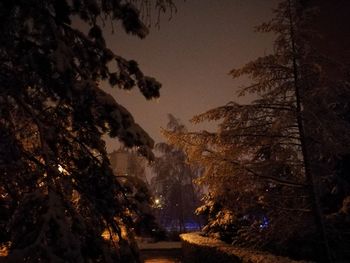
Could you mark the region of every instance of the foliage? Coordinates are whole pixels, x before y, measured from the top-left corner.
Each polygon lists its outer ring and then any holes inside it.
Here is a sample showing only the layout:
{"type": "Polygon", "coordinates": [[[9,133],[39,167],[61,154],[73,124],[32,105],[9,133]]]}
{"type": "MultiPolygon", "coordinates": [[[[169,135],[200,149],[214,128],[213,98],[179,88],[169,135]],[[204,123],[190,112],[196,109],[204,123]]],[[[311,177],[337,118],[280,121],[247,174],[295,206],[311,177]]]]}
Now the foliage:
{"type": "MultiPolygon", "coordinates": [[[[239,68],[230,72],[233,78],[248,77],[252,80],[249,85],[240,88],[238,93],[241,97],[252,93],[257,97],[252,103],[244,105],[232,102],[194,117],[192,122],[220,121],[217,132],[207,132],[165,131],[169,141],[185,151],[190,160],[205,167],[205,173],[199,180],[203,185],[208,185],[210,196],[207,208],[201,211],[212,211],[207,229],[221,233],[232,224],[232,220],[223,221],[221,230],[217,230],[218,222],[232,213],[239,222],[245,221],[244,225],[236,223],[237,231],[232,231],[232,241],[249,246],[268,247],[277,246],[280,253],[292,239],[300,241],[314,233],[314,245],[321,239],[327,244],[324,214],[326,210],[321,201],[327,194],[331,194],[330,188],[334,187],[336,180],[334,162],[337,156],[349,153],[349,125],[339,113],[347,109],[347,103],[343,98],[349,98],[348,82],[343,80],[330,80],[330,76],[321,71],[329,61],[309,46],[307,29],[311,14],[299,6],[297,1],[281,1],[275,12],[275,16],[270,22],[262,24],[256,30],[276,34],[273,53],[256,59],[239,68]],[[220,209],[216,210],[214,205],[220,205],[220,209]]],[[[340,69],[342,65],[334,64],[340,69]]]]}
{"type": "MultiPolygon", "coordinates": [[[[15,262],[124,262],[138,261],[130,230],[134,215],[131,198],[126,195],[126,191],[115,178],[110,167],[102,135],[107,134],[112,137],[117,137],[128,147],[135,146],[142,155],[152,158],[153,141],[134,121],[129,112],[99,87],[101,80],[122,89],[137,87],[148,100],[159,96],[160,83],[142,73],[136,62],[127,60],[108,49],[103,37],[102,26],[108,20],[120,22],[127,33],[143,38],[147,35],[148,29],[140,19],[140,12],[131,1],[92,0],[56,1],[21,0],[17,1],[0,1],[0,29],[2,33],[0,45],[0,182],[1,204],[6,201],[8,205],[0,207],[6,208],[9,216],[7,241],[11,241],[9,260],[15,262]],[[88,27],[87,34],[82,33],[76,25],[88,27]],[[104,240],[101,235],[105,230],[110,234],[104,240]]],[[[147,4],[155,3],[163,11],[162,6],[171,1],[158,0],[147,4]]]]}
{"type": "Polygon", "coordinates": [[[239,220],[231,211],[224,208],[214,200],[210,198],[210,194],[204,198],[205,202],[203,205],[196,209],[196,213],[201,215],[205,215],[208,220],[207,224],[203,227],[203,231],[211,236],[229,243],[232,243],[233,239],[237,234],[237,231],[239,227],[239,220]]]}

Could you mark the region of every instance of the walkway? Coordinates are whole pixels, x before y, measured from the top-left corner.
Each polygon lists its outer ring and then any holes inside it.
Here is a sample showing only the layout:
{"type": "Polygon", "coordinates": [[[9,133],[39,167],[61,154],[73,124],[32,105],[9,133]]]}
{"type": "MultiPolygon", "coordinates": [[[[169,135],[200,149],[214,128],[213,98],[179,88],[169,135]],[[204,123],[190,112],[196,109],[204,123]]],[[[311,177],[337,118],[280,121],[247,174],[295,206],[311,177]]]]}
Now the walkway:
{"type": "Polygon", "coordinates": [[[177,263],[181,262],[181,243],[179,242],[159,242],[155,243],[140,243],[139,246],[141,254],[141,258],[144,263],[177,263]]]}

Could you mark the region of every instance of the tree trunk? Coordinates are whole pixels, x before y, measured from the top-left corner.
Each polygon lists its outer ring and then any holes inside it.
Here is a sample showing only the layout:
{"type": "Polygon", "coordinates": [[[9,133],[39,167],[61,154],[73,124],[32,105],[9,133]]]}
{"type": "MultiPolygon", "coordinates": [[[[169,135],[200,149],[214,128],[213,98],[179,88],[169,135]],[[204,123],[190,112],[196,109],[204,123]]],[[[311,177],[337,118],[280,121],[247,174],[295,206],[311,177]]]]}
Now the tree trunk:
{"type": "Polygon", "coordinates": [[[333,262],[326,229],[324,217],[321,206],[317,184],[317,180],[311,170],[310,166],[310,162],[308,150],[308,146],[305,134],[304,122],[302,108],[302,100],[300,92],[298,65],[296,56],[297,54],[293,21],[291,1],[292,0],[288,0],[290,27],[291,45],[293,56],[293,68],[294,86],[296,101],[296,117],[298,128],[303,159],[305,176],[308,189],[311,196],[312,207],[316,225],[321,235],[322,240],[324,249],[323,250],[324,255],[325,253],[324,260],[326,262],[333,262]]]}

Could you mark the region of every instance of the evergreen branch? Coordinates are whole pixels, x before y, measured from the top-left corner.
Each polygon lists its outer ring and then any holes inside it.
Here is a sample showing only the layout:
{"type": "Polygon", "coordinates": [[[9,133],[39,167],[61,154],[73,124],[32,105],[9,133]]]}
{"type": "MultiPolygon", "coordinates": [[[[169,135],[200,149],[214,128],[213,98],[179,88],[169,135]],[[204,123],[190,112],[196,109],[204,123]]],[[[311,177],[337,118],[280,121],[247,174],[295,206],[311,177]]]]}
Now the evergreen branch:
{"type": "MultiPolygon", "coordinates": [[[[278,184],[287,186],[292,187],[306,187],[307,185],[305,184],[296,182],[288,181],[278,178],[271,176],[256,173],[256,172],[248,167],[247,167],[241,163],[220,155],[216,152],[207,148],[205,148],[201,150],[208,153],[209,153],[213,155],[219,159],[230,163],[241,168],[257,178],[263,178],[278,184]]],[[[187,141],[181,137],[179,138],[186,144],[188,144],[192,146],[197,147],[197,145],[187,141]]]]}
{"type": "Polygon", "coordinates": [[[299,137],[289,136],[280,135],[266,134],[248,134],[250,133],[244,134],[230,134],[232,133],[228,134],[225,136],[234,137],[258,137],[275,138],[281,138],[297,140],[301,139],[299,137]]]}

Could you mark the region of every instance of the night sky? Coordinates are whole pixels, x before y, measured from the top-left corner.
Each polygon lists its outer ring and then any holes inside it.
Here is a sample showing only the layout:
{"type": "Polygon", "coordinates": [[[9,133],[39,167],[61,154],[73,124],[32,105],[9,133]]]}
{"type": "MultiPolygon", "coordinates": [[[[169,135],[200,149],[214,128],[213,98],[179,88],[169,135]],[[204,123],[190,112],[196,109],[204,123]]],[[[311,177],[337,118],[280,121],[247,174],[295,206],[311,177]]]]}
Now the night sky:
{"type": "MultiPolygon", "coordinates": [[[[192,126],[188,121],[195,115],[206,111],[214,107],[223,105],[233,100],[237,101],[236,88],[248,80],[233,81],[227,73],[233,68],[239,67],[250,60],[271,52],[273,36],[254,32],[254,27],[262,22],[267,21],[272,17],[272,8],[276,7],[278,0],[188,0],[184,1],[176,1],[178,12],[168,21],[168,15],[163,16],[159,30],[153,27],[146,39],[141,40],[134,36],[128,36],[116,28],[114,35],[107,28],[105,35],[108,48],[128,59],[136,60],[145,74],[152,76],[162,83],[161,96],[158,100],[147,101],[137,89],[126,91],[108,88],[106,84],[105,89],[115,97],[117,101],[131,112],[137,123],[141,125],[156,142],[165,141],[160,132],[160,127],[166,127],[167,121],[167,114],[170,113],[181,120],[190,129],[210,129],[214,126],[209,124],[192,126]]],[[[109,152],[119,147],[116,140],[107,139],[107,148],[109,152]]],[[[239,98],[238,102],[244,102],[243,98],[239,98]]]]}

